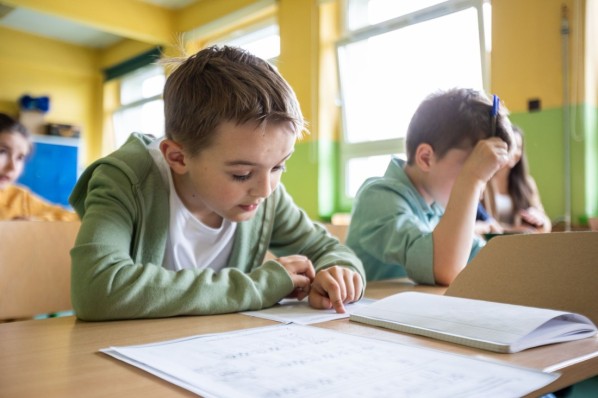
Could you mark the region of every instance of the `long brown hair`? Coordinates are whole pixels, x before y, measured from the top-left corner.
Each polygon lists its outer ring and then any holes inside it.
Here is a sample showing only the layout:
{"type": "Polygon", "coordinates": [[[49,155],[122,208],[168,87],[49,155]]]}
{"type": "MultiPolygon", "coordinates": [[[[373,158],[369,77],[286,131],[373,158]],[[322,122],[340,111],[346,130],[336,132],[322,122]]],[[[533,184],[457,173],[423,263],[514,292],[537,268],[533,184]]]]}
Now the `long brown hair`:
{"type": "Polygon", "coordinates": [[[521,138],[522,147],[521,148],[521,158],[510,171],[508,177],[508,191],[513,203],[513,208],[515,214],[520,210],[529,208],[532,204],[531,199],[533,196],[533,189],[528,179],[529,171],[524,149],[524,145],[523,132],[520,127],[512,124],[512,130],[514,134],[518,134],[521,138]]]}

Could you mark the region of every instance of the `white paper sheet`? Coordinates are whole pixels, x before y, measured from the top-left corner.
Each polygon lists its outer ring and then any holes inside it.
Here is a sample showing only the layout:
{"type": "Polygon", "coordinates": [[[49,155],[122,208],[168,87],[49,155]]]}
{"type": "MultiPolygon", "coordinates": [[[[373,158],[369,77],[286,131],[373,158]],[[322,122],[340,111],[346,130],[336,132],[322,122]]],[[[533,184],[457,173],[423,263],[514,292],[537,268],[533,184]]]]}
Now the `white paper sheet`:
{"type": "Polygon", "coordinates": [[[241,314],[268,319],[279,322],[286,323],[294,323],[304,325],[329,321],[339,319],[348,318],[351,312],[368,305],[376,301],[376,300],[364,298],[357,302],[345,305],[346,313],[342,314],[337,313],[334,309],[327,310],[315,309],[309,306],[307,300],[299,301],[295,299],[285,299],[276,305],[267,309],[256,311],[250,311],[242,312],[241,314]]]}
{"type": "Polygon", "coordinates": [[[101,351],[140,368],[204,397],[244,398],[355,397],[478,397],[482,396],[503,397],[520,397],[552,382],[558,375],[438,351],[345,334],[325,329],[291,324],[249,329],[234,332],[206,335],[140,346],[112,347],[101,351]]]}

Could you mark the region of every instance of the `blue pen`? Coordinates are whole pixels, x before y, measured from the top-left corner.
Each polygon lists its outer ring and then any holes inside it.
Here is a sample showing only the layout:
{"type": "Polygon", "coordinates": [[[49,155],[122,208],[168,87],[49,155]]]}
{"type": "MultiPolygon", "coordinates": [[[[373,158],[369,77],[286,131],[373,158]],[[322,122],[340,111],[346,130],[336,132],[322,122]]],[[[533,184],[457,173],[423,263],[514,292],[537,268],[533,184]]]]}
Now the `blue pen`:
{"type": "Polygon", "coordinates": [[[499,98],[497,95],[493,95],[493,103],[491,111],[491,135],[493,138],[496,134],[497,122],[498,113],[499,109],[499,98]]]}

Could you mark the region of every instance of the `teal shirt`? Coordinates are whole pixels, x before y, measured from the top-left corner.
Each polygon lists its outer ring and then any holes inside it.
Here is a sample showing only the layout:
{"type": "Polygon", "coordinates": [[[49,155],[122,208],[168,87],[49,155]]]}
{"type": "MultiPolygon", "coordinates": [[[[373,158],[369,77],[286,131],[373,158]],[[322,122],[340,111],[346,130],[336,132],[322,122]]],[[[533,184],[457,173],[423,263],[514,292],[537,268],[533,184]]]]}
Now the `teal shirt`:
{"type": "Polygon", "coordinates": [[[292,292],[293,286],[290,276],[278,261],[263,261],[268,249],[278,257],[301,253],[309,258],[317,271],[335,265],[345,266],[360,273],[365,282],[365,275],[361,262],[350,249],[342,245],[321,226],[311,221],[307,215],[297,207],[281,184],[260,206],[252,219],[238,224],[235,233],[232,251],[226,268],[218,272],[208,269],[186,269],[176,272],[162,267],[169,227],[169,200],[168,189],[147,149],[153,140],[148,136],[133,134],[123,146],[112,154],[93,163],[81,176],[71,195],[70,202],[81,218],[81,227],[71,254],[72,263],[71,284],[72,305],[78,318],[86,320],[98,320],[165,317],[181,315],[215,314],[260,309],[271,306],[292,292]]]}
{"type": "MultiPolygon", "coordinates": [[[[360,188],[356,196],[346,243],[358,256],[363,262],[368,280],[375,280],[397,278],[406,276],[418,283],[434,285],[435,281],[433,270],[433,242],[432,233],[444,212],[443,208],[435,203],[428,205],[416,189],[404,171],[405,161],[393,157],[384,176],[369,178],[360,188]]],[[[476,237],[472,243],[470,259],[480,250],[484,243],[482,239],[476,237]]]]}

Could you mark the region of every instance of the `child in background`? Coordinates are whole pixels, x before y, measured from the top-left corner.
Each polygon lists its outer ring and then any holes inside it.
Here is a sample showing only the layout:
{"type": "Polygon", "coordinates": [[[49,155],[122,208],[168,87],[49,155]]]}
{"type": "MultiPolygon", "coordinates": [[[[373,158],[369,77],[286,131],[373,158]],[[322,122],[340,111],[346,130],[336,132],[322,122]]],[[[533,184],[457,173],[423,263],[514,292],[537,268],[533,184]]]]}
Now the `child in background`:
{"type": "Polygon", "coordinates": [[[516,231],[523,232],[551,232],[551,222],[544,211],[536,184],[533,178],[529,173],[523,146],[523,131],[517,126],[513,125],[512,129],[515,143],[513,155],[507,164],[499,170],[489,182],[483,200],[483,204],[489,215],[498,221],[503,229],[508,232],[516,231]]]}
{"type": "Polygon", "coordinates": [[[82,175],[71,197],[71,203],[81,216],[82,224],[72,253],[72,301],[77,317],[86,320],[145,318],[225,313],[266,308],[286,297],[307,298],[312,307],[344,312],[343,304],[358,300],[363,293],[365,276],[361,262],[350,249],[341,245],[294,204],[280,182],[285,163],[293,153],[295,142],[304,129],[304,122],[296,97],[290,86],[269,63],[242,50],[226,46],[206,48],[185,60],[174,60],[176,68],[168,78],[164,90],[166,138],[158,139],[134,133],[120,149],[90,166],[82,175]],[[275,254],[277,259],[263,262],[268,250],[275,254]]]}
{"type": "Polygon", "coordinates": [[[57,205],[53,205],[32,193],[26,188],[14,184],[23,172],[26,160],[32,149],[32,141],[29,133],[24,126],[8,115],[0,112],[0,220],[28,220],[51,221],[74,221],[78,219],[77,215],[57,205]]]}
{"type": "Polygon", "coordinates": [[[511,144],[511,125],[504,109],[497,114],[496,134],[492,137],[491,102],[483,93],[469,89],[453,89],[432,94],[421,103],[412,118],[406,136],[407,162],[397,158],[392,159],[384,176],[370,178],[360,187],[355,200],[346,244],[353,249],[364,263],[368,280],[387,279],[407,276],[417,283],[449,285],[485,242],[474,234],[476,211],[484,185],[509,159],[508,149],[511,144]]]}

